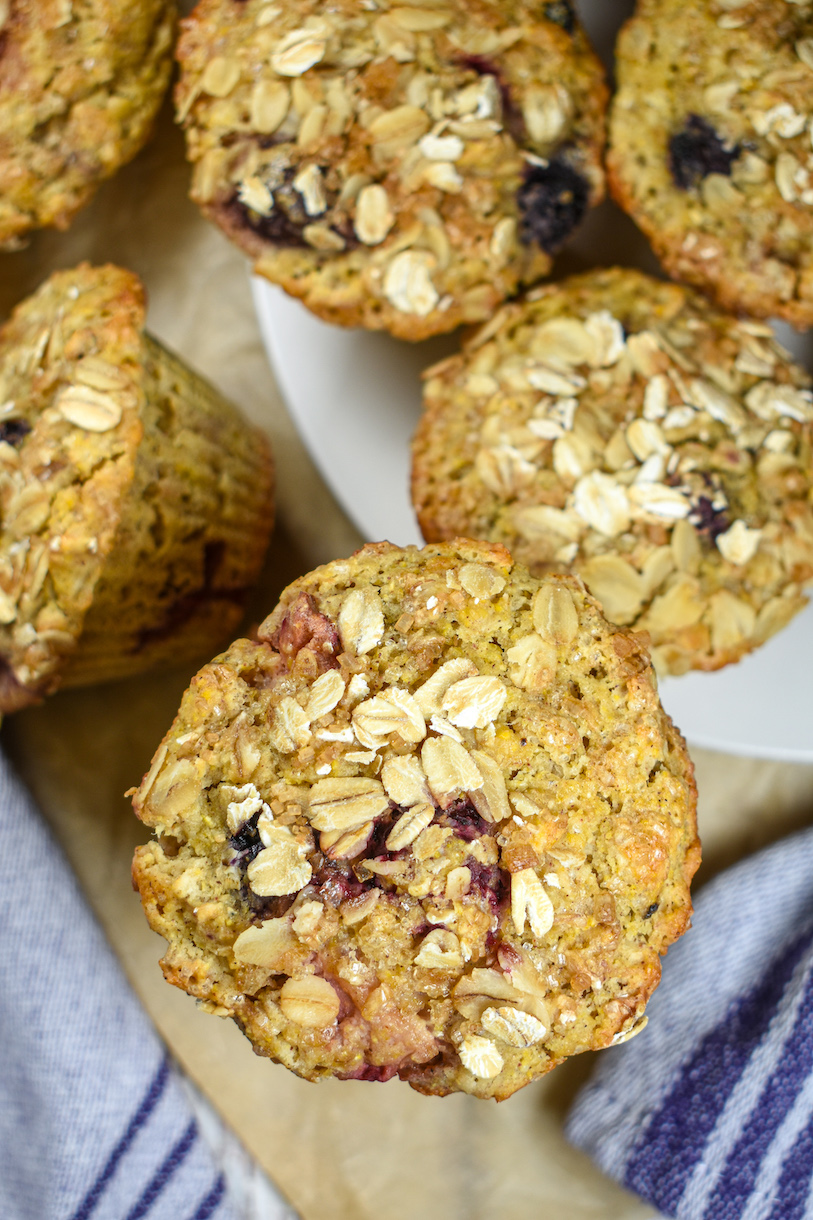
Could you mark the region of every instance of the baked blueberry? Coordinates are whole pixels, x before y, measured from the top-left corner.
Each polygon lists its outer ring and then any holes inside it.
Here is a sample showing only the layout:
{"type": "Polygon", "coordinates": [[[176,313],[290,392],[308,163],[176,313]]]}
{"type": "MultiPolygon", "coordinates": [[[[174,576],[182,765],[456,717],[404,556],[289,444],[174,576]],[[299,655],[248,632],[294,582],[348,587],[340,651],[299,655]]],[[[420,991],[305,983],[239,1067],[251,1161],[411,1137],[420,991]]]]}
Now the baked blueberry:
{"type": "Polygon", "coordinates": [[[739,154],[738,147],[729,148],[708,121],[696,115],[690,115],[682,129],[672,137],[669,143],[669,157],[672,176],[677,186],[684,190],[690,190],[711,173],[715,173],[730,176],[732,164],[739,154]]]}
{"type": "Polygon", "coordinates": [[[546,166],[532,164],[526,169],[523,183],[518,194],[521,223],[520,232],[521,240],[527,244],[535,242],[549,254],[555,253],[564,243],[583,218],[588,205],[589,183],[563,159],[553,159],[546,166]]]}

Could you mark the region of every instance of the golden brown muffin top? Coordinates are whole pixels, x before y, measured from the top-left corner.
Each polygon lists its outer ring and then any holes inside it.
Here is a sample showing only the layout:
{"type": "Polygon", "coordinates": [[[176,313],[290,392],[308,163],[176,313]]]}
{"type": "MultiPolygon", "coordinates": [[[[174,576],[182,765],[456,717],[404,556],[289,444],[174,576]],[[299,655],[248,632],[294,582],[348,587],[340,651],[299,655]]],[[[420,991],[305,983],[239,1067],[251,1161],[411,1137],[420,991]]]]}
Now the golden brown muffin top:
{"type": "Polygon", "coordinates": [[[293,582],[254,640],[240,640],[197,675],[136,796],[135,810],[159,837],[137,853],[134,871],[151,924],[170,942],[163,964],[167,978],[238,1022],[258,1050],[305,1076],[387,1080],[396,1073],[422,1092],[505,1097],[572,1053],[609,1044],[640,1027],[645,1004],[660,975],[659,956],[685,928],[690,911],[688,884],[698,863],[693,772],[682,740],[662,710],[642,639],[608,624],[578,581],[570,577],[534,578],[500,547],[461,541],[417,550],[375,544],[293,582]]]}
{"type": "Polygon", "coordinates": [[[0,247],[16,248],[31,230],[44,226],[66,227],[103,181],[134,156],[147,138],[170,75],[172,42],[176,12],[173,0],[4,0],[0,4],[0,247]]]}
{"type": "Polygon", "coordinates": [[[461,0],[404,5],[385,0],[370,8],[345,0],[326,7],[312,0],[278,6],[261,0],[203,0],[184,23],[177,53],[183,70],[176,97],[194,170],[192,196],[257,262],[257,269],[328,320],[389,330],[411,340],[487,317],[502,298],[548,271],[551,256],[604,191],[601,163],[606,95],[602,69],[569,5],[461,0]]]}
{"type": "Polygon", "coordinates": [[[694,291],[623,269],[593,271],[535,291],[526,299],[509,305],[467,343],[462,353],[427,371],[424,414],[414,440],[413,496],[425,538],[436,539],[464,534],[502,543],[536,572],[572,570],[582,577],[612,620],[650,633],[656,664],[664,672],[716,668],[740,657],[784,625],[805,603],[803,589],[813,576],[813,396],[809,377],[776,341],[769,325],[721,314],[694,291]]]}
{"type": "Polygon", "coordinates": [[[145,311],[144,291],[136,275],[111,265],[96,268],[84,263],[73,270],[57,272],[18,307],[0,331],[0,647],[4,665],[2,697],[7,710],[36,696],[74,648],[118,526],[122,500],[134,476],[136,451],[143,434],[142,339],[145,311]]]}

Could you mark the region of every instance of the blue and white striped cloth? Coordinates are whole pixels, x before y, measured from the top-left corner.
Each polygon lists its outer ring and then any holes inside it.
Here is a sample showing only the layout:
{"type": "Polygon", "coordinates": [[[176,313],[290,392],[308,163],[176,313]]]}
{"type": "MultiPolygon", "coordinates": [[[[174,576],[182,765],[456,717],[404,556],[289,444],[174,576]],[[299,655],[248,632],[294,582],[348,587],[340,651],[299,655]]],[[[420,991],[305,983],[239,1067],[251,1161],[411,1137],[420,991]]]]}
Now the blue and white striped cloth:
{"type": "MultiPolygon", "coordinates": [[[[240,1220],[259,1214],[235,1195],[201,1128],[212,1124],[212,1114],[183,1081],[124,978],[71,873],[24,789],[0,756],[0,1046],[0,1217],[4,1220],[240,1220]]],[[[263,1220],[292,1220],[292,1213],[277,1195],[262,1211],[263,1220]]],[[[217,1139],[233,1149],[233,1135],[217,1139]]]]}
{"type": "Polygon", "coordinates": [[[632,1042],[602,1053],[596,1075],[578,1098],[567,1124],[568,1137],[597,1161],[604,1171],[669,1216],[685,1220],[813,1220],[813,831],[805,831],[730,869],[699,894],[692,930],[666,956],[663,981],[648,1009],[650,1020],[647,1029],[632,1042]]]}

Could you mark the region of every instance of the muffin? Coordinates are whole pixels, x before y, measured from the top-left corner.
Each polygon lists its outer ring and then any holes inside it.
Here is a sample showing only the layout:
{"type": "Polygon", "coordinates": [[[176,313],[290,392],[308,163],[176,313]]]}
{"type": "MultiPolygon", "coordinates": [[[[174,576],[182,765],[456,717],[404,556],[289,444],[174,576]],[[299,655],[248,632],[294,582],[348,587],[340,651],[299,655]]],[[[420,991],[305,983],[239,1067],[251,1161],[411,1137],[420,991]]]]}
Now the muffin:
{"type": "Polygon", "coordinates": [[[801,328],[813,326],[813,162],[809,128],[813,114],[813,8],[807,0],[639,0],[635,13],[618,38],[616,67],[619,88],[612,107],[608,175],[613,195],[647,235],[669,273],[706,291],[723,307],[760,316],[779,316],[801,328]]]}
{"type": "Polygon", "coordinates": [[[234,631],[242,615],[245,597],[261,566],[272,522],[272,468],[268,443],[209,385],[190,371],[144,330],[144,293],[138,277],[114,266],[83,266],[54,274],[15,311],[0,333],[0,711],[13,711],[57,689],[136,673],[158,664],[181,663],[207,655],[234,631]]]}
{"type": "Polygon", "coordinates": [[[568,2],[450,0],[446,3],[360,5],[353,0],[338,0],[327,10],[315,0],[296,0],[282,9],[263,0],[202,0],[183,26],[177,52],[183,74],[175,96],[194,170],[191,197],[255,262],[255,269],[330,322],[386,330],[403,339],[418,339],[488,317],[502,299],[546,273],[555,252],[603,192],[602,154],[606,95],[603,73],[568,2]]]}
{"type": "Polygon", "coordinates": [[[134,156],[145,143],[169,81],[176,5],[172,0],[129,0],[125,5],[111,0],[86,0],[81,6],[66,0],[4,0],[0,5],[0,246],[15,249],[30,231],[47,225],[65,229],[103,181],[134,156]]]}
{"type": "Polygon", "coordinates": [[[240,640],[196,676],[134,799],[136,811],[157,837],[135,853],[134,874],[151,926],[168,940],[163,973],[218,1015],[233,1017],[257,1050],[308,1079],[403,1080],[422,1093],[505,1098],[573,1053],[609,1045],[642,1029],[644,1007],[660,976],[659,955],[684,931],[690,914],[689,882],[698,864],[693,771],[681,737],[662,710],[643,638],[608,624],[579,581],[569,576],[534,578],[501,547],[461,540],[420,550],[376,543],[293,582],[252,640],[240,640]]]}
{"type": "Polygon", "coordinates": [[[506,307],[454,356],[426,372],[425,409],[413,442],[412,494],[423,535],[431,542],[463,534],[504,544],[536,574],[570,569],[582,577],[611,620],[649,633],[658,671],[677,674],[692,668],[713,669],[736,660],[782,627],[805,603],[803,588],[813,577],[813,397],[810,379],[778,344],[767,324],[721,315],[693,290],[654,280],[634,270],[596,270],[541,289],[506,307]]]}

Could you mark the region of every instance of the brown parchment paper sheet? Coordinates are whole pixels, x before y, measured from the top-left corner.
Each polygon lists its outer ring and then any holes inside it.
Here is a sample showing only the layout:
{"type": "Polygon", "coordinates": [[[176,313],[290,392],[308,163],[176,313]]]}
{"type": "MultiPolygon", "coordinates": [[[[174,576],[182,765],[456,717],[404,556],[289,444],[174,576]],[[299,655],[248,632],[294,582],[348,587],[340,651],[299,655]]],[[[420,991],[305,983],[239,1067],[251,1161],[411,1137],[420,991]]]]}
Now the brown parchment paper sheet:
{"type": "MultiPolygon", "coordinates": [[[[199,1012],[191,999],[165,984],[157,963],[164,943],[148,929],[128,876],[132,850],[145,836],[121,793],[140,778],[173,715],[192,671],[161,674],[82,692],[68,692],[6,721],[2,738],[37,797],[136,991],[175,1055],[306,1220],[526,1220],[645,1220],[655,1213],[607,1180],[563,1140],[562,1121],[570,1101],[593,1067],[593,1056],[581,1056],[499,1106],[465,1097],[424,1099],[396,1080],[384,1086],[358,1083],[312,1085],[255,1056],[235,1026],[199,1012]]],[[[256,620],[271,608],[283,584],[322,561],[350,553],[361,540],[323,485],[289,422],[266,361],[252,308],[247,263],[188,203],[181,139],[165,110],[154,142],[101,193],[68,234],[41,234],[20,254],[0,255],[0,310],[3,314],[53,269],[87,259],[116,261],[137,271],[148,285],[152,331],[208,376],[272,436],[276,452],[279,488],[278,522],[269,559],[251,612],[256,620]]],[[[813,819],[813,767],[764,763],[696,751],[705,855],[702,877],[813,819]]],[[[603,260],[625,257],[621,248],[602,248],[603,260]]]]}

